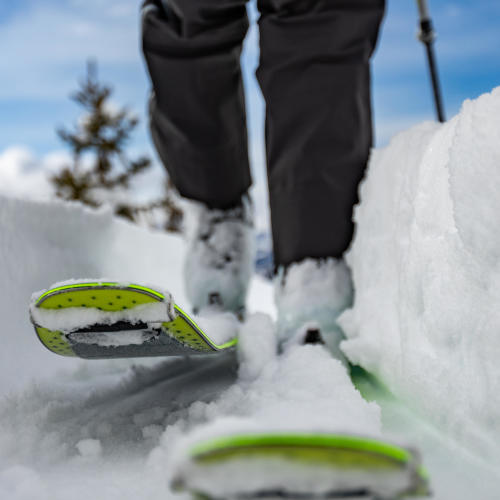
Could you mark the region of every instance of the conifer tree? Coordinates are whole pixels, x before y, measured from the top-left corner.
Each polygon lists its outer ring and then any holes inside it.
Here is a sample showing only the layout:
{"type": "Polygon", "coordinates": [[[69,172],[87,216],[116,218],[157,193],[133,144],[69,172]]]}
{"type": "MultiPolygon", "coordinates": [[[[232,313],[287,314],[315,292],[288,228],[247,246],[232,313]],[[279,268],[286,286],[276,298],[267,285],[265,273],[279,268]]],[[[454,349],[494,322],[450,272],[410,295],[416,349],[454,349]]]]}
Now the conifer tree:
{"type": "Polygon", "coordinates": [[[125,150],[133,132],[139,121],[127,108],[115,109],[110,105],[111,87],[101,84],[97,78],[97,68],[95,62],[88,62],[86,78],[80,84],[80,88],[71,98],[84,109],[84,114],[72,130],[62,128],[57,131],[60,138],[69,148],[72,154],[72,162],[50,178],[58,197],[67,200],[76,200],[93,207],[97,207],[105,203],[112,206],[115,214],[133,221],[140,219],[140,214],[149,214],[148,220],[151,225],[156,225],[154,214],[164,211],[161,224],[165,230],[179,231],[182,223],[182,210],[177,206],[172,185],[166,182],[163,197],[143,206],[132,204],[126,194],[134,177],[151,166],[151,161],[146,155],[130,160],[125,150]]]}

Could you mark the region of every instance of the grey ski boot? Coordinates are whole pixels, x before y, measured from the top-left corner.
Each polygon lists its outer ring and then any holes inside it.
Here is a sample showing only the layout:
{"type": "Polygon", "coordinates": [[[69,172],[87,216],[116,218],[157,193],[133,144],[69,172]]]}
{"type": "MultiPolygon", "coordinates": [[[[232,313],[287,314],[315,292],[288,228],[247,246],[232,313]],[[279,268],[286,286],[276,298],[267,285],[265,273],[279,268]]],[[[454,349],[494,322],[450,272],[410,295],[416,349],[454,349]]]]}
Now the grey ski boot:
{"type": "Polygon", "coordinates": [[[343,333],[336,321],[337,317],[352,304],[353,292],[350,270],[343,260],[330,258],[326,259],[306,259],[285,269],[280,269],[275,280],[275,299],[278,315],[278,335],[285,350],[289,344],[302,343],[324,343],[335,357],[344,362],[345,358],[339,348],[339,344],[343,338],[343,333]]]}
{"type": "Polygon", "coordinates": [[[189,240],[184,272],[187,294],[196,315],[205,309],[216,309],[233,312],[239,316],[244,315],[246,298],[249,282],[253,272],[255,254],[252,209],[250,199],[246,194],[239,204],[227,210],[211,209],[199,203],[196,219],[196,226],[189,240]]]}

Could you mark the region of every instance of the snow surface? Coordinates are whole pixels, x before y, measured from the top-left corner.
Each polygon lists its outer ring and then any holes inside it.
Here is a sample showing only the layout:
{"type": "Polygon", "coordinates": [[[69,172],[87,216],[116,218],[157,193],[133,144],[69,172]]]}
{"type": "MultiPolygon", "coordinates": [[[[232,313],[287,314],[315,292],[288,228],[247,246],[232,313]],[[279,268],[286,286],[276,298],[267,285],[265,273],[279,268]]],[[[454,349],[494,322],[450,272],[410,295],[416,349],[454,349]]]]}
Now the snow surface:
{"type": "MultiPolygon", "coordinates": [[[[227,476],[222,483],[215,478],[208,478],[189,459],[189,448],[202,439],[242,433],[247,434],[261,431],[272,432],[300,431],[352,433],[379,437],[381,432],[380,409],[376,403],[365,401],[354,387],[344,366],[319,345],[292,345],[282,354],[278,356],[276,328],[267,315],[260,313],[248,319],[241,329],[238,353],[239,361],[239,376],[236,384],[226,390],[217,400],[210,403],[193,405],[191,411],[204,422],[182,436],[187,424],[182,421],[167,430],[161,443],[165,453],[164,462],[170,465],[167,469],[176,477],[181,477],[194,489],[210,486],[209,491],[216,495],[237,491],[237,485],[227,476]]],[[[266,471],[269,463],[258,464],[246,480],[247,487],[269,485],[270,476],[266,471]]],[[[303,487],[308,489],[306,477],[302,475],[305,482],[303,487]]],[[[312,492],[318,488],[308,488],[312,492]]],[[[325,484],[316,486],[325,488],[325,484]]]]}
{"type": "Polygon", "coordinates": [[[240,324],[237,318],[233,313],[227,312],[214,311],[207,309],[200,314],[191,316],[198,326],[207,334],[209,338],[217,344],[221,345],[233,339],[238,336],[240,324]]]}
{"type": "Polygon", "coordinates": [[[361,189],[362,204],[356,209],[357,233],[348,257],[353,273],[356,294],[354,308],[342,315],[341,322],[348,339],[342,346],[349,358],[379,376],[395,394],[467,447],[500,467],[500,241],[498,229],[500,221],[500,87],[476,100],[464,102],[461,113],[443,125],[426,123],[396,136],[385,149],[374,152],[367,178],[361,189]]]}
{"type": "MultiPolygon", "coordinates": [[[[90,211],[76,205],[28,202],[0,196],[0,303],[2,342],[0,359],[0,498],[53,500],[173,498],[166,481],[184,466],[179,452],[200,435],[218,435],[232,430],[313,429],[387,436],[419,446],[431,475],[435,498],[442,500],[497,499],[499,475],[497,462],[499,397],[498,338],[499,316],[495,300],[499,294],[498,238],[495,233],[499,199],[494,190],[498,183],[500,90],[465,104],[461,114],[443,126],[424,124],[396,137],[385,150],[375,151],[356,216],[360,226],[349,257],[355,286],[355,306],[341,318],[349,339],[344,344],[345,353],[379,375],[399,399],[381,395],[376,402],[366,403],[352,387],[342,365],[318,346],[291,346],[278,355],[273,323],[267,314],[251,315],[242,329],[237,360],[231,353],[193,359],[87,361],[56,356],[39,345],[28,319],[30,294],[58,280],[99,276],[140,283],[156,283],[173,292],[180,306],[187,304],[181,273],[185,244],[179,237],[152,232],[113,218],[108,211],[90,211]]],[[[250,292],[249,309],[275,315],[272,286],[255,277],[250,292]]]]}

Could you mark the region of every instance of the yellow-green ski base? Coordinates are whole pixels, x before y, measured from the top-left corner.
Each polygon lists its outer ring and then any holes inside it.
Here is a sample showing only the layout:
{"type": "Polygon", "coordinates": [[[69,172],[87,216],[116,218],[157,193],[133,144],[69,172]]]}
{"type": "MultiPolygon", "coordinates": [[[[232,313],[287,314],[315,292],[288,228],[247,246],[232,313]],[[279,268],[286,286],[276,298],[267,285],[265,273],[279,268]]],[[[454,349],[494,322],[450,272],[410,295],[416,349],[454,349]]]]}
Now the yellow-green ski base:
{"type": "MultiPolygon", "coordinates": [[[[269,496],[322,498],[355,495],[380,498],[400,498],[408,496],[424,496],[429,494],[428,476],[420,461],[418,453],[413,450],[398,446],[386,441],[352,435],[338,434],[269,433],[265,434],[232,435],[200,442],[189,450],[190,468],[175,477],[173,485],[175,489],[203,495],[209,498],[226,498],[224,487],[206,481],[206,477],[215,479],[230,475],[233,483],[230,497],[260,498],[269,496]],[[317,477],[317,481],[310,491],[297,491],[292,482],[306,470],[308,478],[317,477]],[[247,484],[253,484],[252,475],[257,476],[258,491],[248,489],[247,484]],[[328,484],[323,491],[318,485],[323,479],[328,484]],[[238,491],[238,474],[241,474],[241,489],[238,491]],[[268,473],[270,478],[262,479],[268,473]]],[[[299,483],[295,487],[302,488],[303,484],[299,483]]]]}
{"type": "Polygon", "coordinates": [[[34,325],[38,337],[44,346],[54,353],[64,356],[73,357],[77,356],[73,350],[65,335],[59,331],[53,331],[46,328],[40,326],[34,325]]]}
{"type": "MultiPolygon", "coordinates": [[[[80,331],[88,333],[107,331],[117,336],[135,330],[143,332],[147,340],[140,344],[104,346],[96,344],[78,342],[72,332],[53,331],[37,323],[32,319],[38,337],[44,346],[54,353],[66,356],[74,356],[90,359],[119,358],[130,357],[188,355],[216,353],[230,348],[236,344],[236,338],[219,346],[178,306],[173,304],[175,319],[159,324],[153,329],[146,324],[134,325],[121,321],[115,325],[93,325],[80,331]]],[[[72,308],[93,308],[107,312],[118,312],[168,300],[160,291],[134,284],[122,284],[114,282],[89,282],[57,286],[43,293],[35,301],[35,308],[57,311],[72,308]]]]}

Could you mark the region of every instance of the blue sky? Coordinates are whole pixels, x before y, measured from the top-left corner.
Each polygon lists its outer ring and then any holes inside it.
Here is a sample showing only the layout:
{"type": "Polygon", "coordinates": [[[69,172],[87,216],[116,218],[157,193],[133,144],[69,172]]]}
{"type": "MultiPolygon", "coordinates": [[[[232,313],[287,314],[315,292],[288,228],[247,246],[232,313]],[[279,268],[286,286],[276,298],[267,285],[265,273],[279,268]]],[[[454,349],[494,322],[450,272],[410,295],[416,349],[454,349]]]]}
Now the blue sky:
{"type": "MultiPolygon", "coordinates": [[[[98,59],[101,80],[112,84],[115,90],[114,99],[117,103],[126,104],[143,118],[133,141],[133,149],[152,153],[145,120],[145,109],[149,83],[140,52],[139,33],[139,1],[133,0],[18,0],[0,2],[0,73],[2,77],[0,88],[0,153],[13,145],[26,148],[35,155],[45,155],[63,148],[54,131],[56,127],[74,122],[78,115],[78,108],[68,98],[85,70],[85,61],[90,57],[98,59]]],[[[496,0],[430,0],[431,11],[439,35],[436,47],[447,116],[457,113],[463,99],[476,97],[500,84],[500,2],[496,0]]],[[[377,52],[373,64],[373,96],[377,145],[383,145],[396,132],[422,120],[433,119],[434,115],[423,48],[416,40],[417,13],[414,0],[389,0],[386,16],[377,52]]],[[[258,59],[258,34],[254,25],[247,38],[243,67],[247,86],[247,105],[249,113],[251,150],[257,181],[264,176],[262,127],[264,107],[253,75],[258,59]]],[[[254,20],[258,16],[252,3],[249,11],[254,20]]]]}

